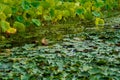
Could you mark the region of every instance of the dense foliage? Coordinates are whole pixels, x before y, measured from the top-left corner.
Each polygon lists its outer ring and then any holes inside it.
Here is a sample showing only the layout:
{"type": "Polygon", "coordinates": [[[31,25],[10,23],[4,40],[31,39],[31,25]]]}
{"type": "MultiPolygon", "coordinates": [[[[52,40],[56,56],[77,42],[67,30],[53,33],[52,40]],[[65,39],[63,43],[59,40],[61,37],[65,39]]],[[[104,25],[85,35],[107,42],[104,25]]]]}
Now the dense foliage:
{"type": "Polygon", "coordinates": [[[0,80],[120,80],[120,28],[119,30],[120,24],[120,15],[112,17],[110,20],[106,16],[108,17],[110,13],[116,10],[120,10],[120,0],[0,0],[0,80]],[[53,36],[58,39],[58,43],[52,42],[52,39],[47,40],[46,37],[48,33],[51,38],[53,38],[53,36]],[[59,23],[58,25],[50,26],[57,23],[59,23]],[[42,38],[38,37],[38,35],[42,35],[42,38]],[[40,46],[43,42],[45,46],[40,46]],[[17,45],[19,42],[20,46],[17,45]],[[74,19],[76,23],[78,24],[74,23],[74,19]]]}
{"type": "Polygon", "coordinates": [[[114,31],[109,30],[106,32],[97,33],[95,32],[85,33],[81,33],[73,35],[69,34],[64,39],[62,43],[57,43],[52,46],[45,47],[43,46],[37,46],[36,48],[34,44],[27,44],[21,47],[15,47],[11,49],[7,49],[0,53],[0,79],[3,80],[120,80],[120,66],[119,68],[120,62],[120,38],[119,33],[120,35],[120,30],[114,31]],[[85,39],[81,39],[83,38],[80,36],[86,37],[85,39]]]}
{"type": "MultiPolygon", "coordinates": [[[[33,0],[18,0],[20,1],[12,0],[1,0],[0,3],[1,7],[0,5],[0,33],[15,34],[13,33],[20,32],[24,32],[31,26],[35,27],[33,26],[40,26],[44,23],[42,22],[50,22],[55,23],[61,20],[67,21],[65,20],[69,19],[67,18],[78,17],[83,20],[91,20],[95,21],[96,18],[100,18],[104,18],[104,15],[102,13],[103,10],[106,11],[110,10],[119,9],[120,5],[119,6],[120,1],[118,0],[33,0]]],[[[104,24],[104,22],[101,23],[101,20],[100,22],[98,21],[97,25],[100,24],[104,24]]],[[[98,20],[100,19],[96,19],[98,20]]]]}

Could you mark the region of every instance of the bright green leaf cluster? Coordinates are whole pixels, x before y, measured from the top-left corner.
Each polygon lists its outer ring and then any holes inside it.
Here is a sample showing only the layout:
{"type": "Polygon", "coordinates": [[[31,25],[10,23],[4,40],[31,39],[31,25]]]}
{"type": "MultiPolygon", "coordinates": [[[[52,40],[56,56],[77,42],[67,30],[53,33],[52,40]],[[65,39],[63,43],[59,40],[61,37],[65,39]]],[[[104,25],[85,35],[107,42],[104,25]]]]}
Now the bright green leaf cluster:
{"type": "MultiPolygon", "coordinates": [[[[21,1],[15,0],[0,0],[0,19],[1,24],[0,28],[2,28],[2,32],[4,32],[9,28],[5,26],[4,26],[3,27],[3,22],[5,22],[4,25],[7,25],[8,27],[8,23],[10,28],[11,27],[16,27],[18,30],[18,26],[16,25],[20,24],[19,29],[22,28],[21,31],[22,29],[24,33],[25,29],[25,27],[30,28],[26,26],[41,26],[42,22],[48,21],[51,22],[57,22],[61,20],[67,20],[69,18],[75,18],[77,15],[80,19],[89,20],[96,20],[94,19],[103,17],[102,10],[109,10],[118,9],[120,7],[119,5],[120,1],[118,0],[33,0],[19,0],[21,1]],[[23,28],[24,25],[24,30],[23,28]]],[[[19,30],[17,31],[19,32],[19,30]]]]}

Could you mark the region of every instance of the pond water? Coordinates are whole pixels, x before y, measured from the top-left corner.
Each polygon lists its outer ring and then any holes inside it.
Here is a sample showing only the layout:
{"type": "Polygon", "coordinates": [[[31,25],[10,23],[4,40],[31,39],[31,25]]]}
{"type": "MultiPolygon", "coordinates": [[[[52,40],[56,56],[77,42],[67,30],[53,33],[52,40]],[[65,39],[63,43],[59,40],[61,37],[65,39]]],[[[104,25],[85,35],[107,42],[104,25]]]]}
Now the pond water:
{"type": "MultiPolygon", "coordinates": [[[[85,30],[84,25],[82,29],[77,25],[70,24],[69,23],[67,28],[63,27],[67,25],[60,24],[60,27],[56,26],[56,30],[54,30],[55,26],[48,29],[52,32],[46,31],[45,31],[41,38],[35,37],[39,35],[38,34],[31,38],[31,35],[27,36],[26,41],[21,40],[23,39],[17,40],[14,36],[11,38],[9,38],[9,40],[16,41],[9,44],[3,44],[7,47],[3,46],[0,49],[0,79],[3,80],[14,80],[12,79],[21,80],[50,80],[96,80],[94,79],[101,80],[119,80],[120,78],[120,66],[119,68],[120,62],[120,29],[118,28],[113,28],[117,25],[107,25],[106,24],[105,29],[98,31],[100,30],[95,30],[95,28],[86,28],[85,30]],[[44,36],[51,41],[55,41],[51,43],[47,46],[41,46],[40,44],[36,45],[37,44],[31,44],[32,40],[39,40],[44,36]],[[63,36],[58,39],[57,37],[61,36],[59,35],[63,36]],[[16,45],[14,44],[18,44],[18,41],[20,45],[16,45]],[[2,48],[7,48],[3,50],[2,48]],[[30,44],[26,44],[26,43],[30,43],[30,44]],[[8,49],[10,47],[12,49],[8,49]],[[11,46],[13,44],[12,48],[11,46]]],[[[41,33],[39,33],[41,29],[36,29],[40,36],[41,33]]],[[[119,25],[116,27],[120,27],[119,25]]],[[[20,37],[22,36],[21,34],[20,37]]]]}
{"type": "MultiPolygon", "coordinates": [[[[61,42],[65,36],[65,35],[70,34],[75,34],[83,32],[86,33],[90,31],[93,31],[94,33],[95,29],[95,28],[93,24],[95,23],[91,22],[86,22],[82,21],[84,22],[79,21],[79,19],[75,19],[77,20],[68,20],[68,22],[66,23],[62,22],[59,24],[54,24],[54,25],[52,24],[36,28],[34,30],[32,27],[30,32],[28,29],[28,32],[22,34],[18,34],[18,33],[14,35],[11,35],[5,39],[5,38],[3,37],[7,35],[3,34],[5,35],[3,36],[0,36],[0,48],[9,48],[17,46],[22,46],[26,44],[30,44],[35,43],[33,44],[41,45],[41,39],[43,38],[47,38],[45,39],[49,40],[50,45],[58,42],[61,42]]],[[[100,31],[107,31],[108,29],[112,31],[117,31],[114,29],[119,29],[120,27],[120,15],[115,15],[117,16],[110,17],[105,19],[106,24],[105,25],[104,27],[106,27],[102,30],[100,31]]]]}

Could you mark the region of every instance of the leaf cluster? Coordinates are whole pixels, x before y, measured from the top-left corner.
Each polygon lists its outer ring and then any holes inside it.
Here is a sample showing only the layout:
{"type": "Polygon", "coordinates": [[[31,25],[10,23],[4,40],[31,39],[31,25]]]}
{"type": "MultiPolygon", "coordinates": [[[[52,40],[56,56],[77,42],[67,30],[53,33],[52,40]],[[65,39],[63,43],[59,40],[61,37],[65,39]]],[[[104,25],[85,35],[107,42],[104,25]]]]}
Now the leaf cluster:
{"type": "Polygon", "coordinates": [[[50,22],[55,23],[61,20],[67,21],[68,18],[77,17],[84,20],[90,20],[94,21],[97,18],[103,18],[102,9],[106,10],[110,10],[117,9],[119,6],[119,0],[84,0],[39,0],[33,0],[35,1],[29,0],[22,0],[18,1],[14,0],[11,1],[7,0],[1,0],[0,3],[1,7],[0,5],[0,33],[5,33],[10,28],[14,28],[14,30],[9,33],[13,33],[20,32],[25,32],[27,28],[28,30],[29,28],[29,26],[33,26],[34,29],[34,26],[38,26],[38,27],[42,25],[44,21],[45,22],[50,22]],[[15,30],[16,28],[16,32],[15,30]]]}
{"type": "Polygon", "coordinates": [[[75,35],[67,35],[70,36],[65,38],[63,43],[57,44],[52,45],[47,47],[39,46],[36,48],[34,44],[27,44],[21,47],[15,47],[11,49],[7,49],[3,52],[0,55],[0,80],[4,79],[9,80],[9,79],[26,80],[44,80],[42,79],[51,80],[99,80],[119,80],[120,78],[120,67],[119,69],[120,61],[120,41],[119,43],[120,36],[119,38],[120,31],[114,31],[116,32],[108,31],[107,32],[95,33],[97,32],[86,33],[82,33],[75,35]],[[81,40],[81,36],[87,37],[83,40],[81,40]],[[74,36],[71,38],[69,37],[74,36]]]}

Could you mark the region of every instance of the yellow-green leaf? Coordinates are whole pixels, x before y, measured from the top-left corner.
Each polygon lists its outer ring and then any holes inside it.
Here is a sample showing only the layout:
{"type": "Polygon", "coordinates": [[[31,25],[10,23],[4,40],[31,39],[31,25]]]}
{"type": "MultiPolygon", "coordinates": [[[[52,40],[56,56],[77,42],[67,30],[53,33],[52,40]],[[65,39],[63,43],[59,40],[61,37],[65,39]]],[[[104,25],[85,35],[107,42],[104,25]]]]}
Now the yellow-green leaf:
{"type": "Polygon", "coordinates": [[[10,28],[5,32],[8,34],[15,34],[16,33],[16,29],[14,28],[10,28]]]}
{"type": "Polygon", "coordinates": [[[18,32],[25,32],[26,27],[25,26],[24,24],[16,21],[15,23],[14,21],[13,27],[17,29],[18,32]]]}
{"type": "Polygon", "coordinates": [[[0,12],[0,20],[6,20],[7,17],[6,16],[3,12],[0,12]]]}
{"type": "Polygon", "coordinates": [[[2,32],[6,32],[10,27],[10,26],[9,22],[2,20],[0,23],[1,29],[2,27],[2,32]]]}

